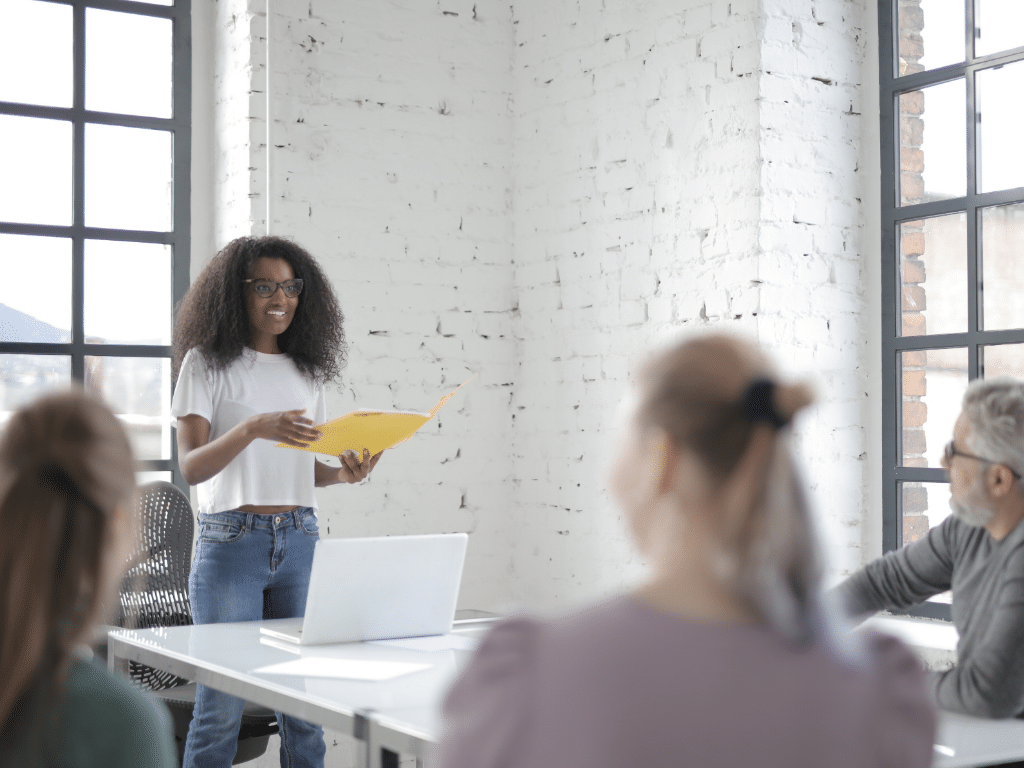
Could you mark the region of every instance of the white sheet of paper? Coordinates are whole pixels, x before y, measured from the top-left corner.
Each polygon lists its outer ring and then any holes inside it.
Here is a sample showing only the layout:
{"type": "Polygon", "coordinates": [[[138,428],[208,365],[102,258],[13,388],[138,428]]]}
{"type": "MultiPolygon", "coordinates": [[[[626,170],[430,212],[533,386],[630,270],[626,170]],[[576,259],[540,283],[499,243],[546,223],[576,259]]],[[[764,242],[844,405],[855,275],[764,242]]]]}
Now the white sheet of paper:
{"type": "Polygon", "coordinates": [[[474,650],[479,641],[477,639],[461,635],[451,634],[442,635],[369,641],[373,644],[399,648],[409,650],[432,652],[451,650],[474,650]]]}
{"type": "Polygon", "coordinates": [[[261,667],[252,671],[258,674],[302,676],[309,677],[350,679],[355,680],[378,681],[390,679],[413,672],[429,668],[430,664],[369,660],[341,659],[322,657],[306,657],[261,667]]]}

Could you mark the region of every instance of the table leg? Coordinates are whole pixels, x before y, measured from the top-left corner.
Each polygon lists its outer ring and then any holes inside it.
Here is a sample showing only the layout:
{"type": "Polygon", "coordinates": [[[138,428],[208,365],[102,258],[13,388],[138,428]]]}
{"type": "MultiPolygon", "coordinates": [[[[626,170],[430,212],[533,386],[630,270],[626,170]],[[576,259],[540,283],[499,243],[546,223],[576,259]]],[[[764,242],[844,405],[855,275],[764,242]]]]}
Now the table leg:
{"type": "Polygon", "coordinates": [[[381,759],[381,748],[378,743],[376,731],[376,726],[373,719],[372,712],[364,718],[364,743],[366,751],[365,756],[365,761],[367,768],[382,768],[381,759]]]}
{"type": "Polygon", "coordinates": [[[377,734],[378,728],[371,714],[364,719],[366,754],[366,762],[367,768],[399,768],[399,755],[381,746],[377,734]]]}
{"type": "Polygon", "coordinates": [[[124,657],[119,657],[108,645],[108,655],[107,659],[108,665],[108,670],[123,677],[128,677],[129,673],[129,660],[124,657]]]}

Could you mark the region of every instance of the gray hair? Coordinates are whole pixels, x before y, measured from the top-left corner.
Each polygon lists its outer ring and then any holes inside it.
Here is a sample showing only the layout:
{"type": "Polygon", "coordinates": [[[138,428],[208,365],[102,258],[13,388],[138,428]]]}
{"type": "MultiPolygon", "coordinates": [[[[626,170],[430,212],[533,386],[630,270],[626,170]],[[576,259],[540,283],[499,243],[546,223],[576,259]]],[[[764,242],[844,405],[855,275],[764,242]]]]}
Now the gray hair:
{"type": "Polygon", "coordinates": [[[1020,475],[1024,475],[1024,382],[1008,376],[985,380],[975,380],[968,386],[962,401],[963,409],[972,431],[967,439],[968,448],[984,459],[1008,466],[1020,475]]]}
{"type": "Polygon", "coordinates": [[[860,637],[851,634],[846,619],[834,601],[826,599],[822,587],[823,559],[811,506],[791,448],[790,435],[787,430],[776,434],[769,458],[763,493],[757,502],[758,508],[754,516],[757,533],[744,551],[724,552],[724,562],[720,560],[719,575],[729,589],[742,600],[766,623],[791,643],[799,647],[818,642],[832,650],[840,661],[859,669],[867,662],[867,656],[860,637]]]}
{"type": "Polygon", "coordinates": [[[763,494],[757,515],[758,535],[750,541],[749,547],[737,561],[731,585],[735,592],[778,632],[791,641],[801,645],[821,635],[820,590],[822,564],[809,503],[790,448],[788,434],[778,433],[771,450],[763,494]]]}

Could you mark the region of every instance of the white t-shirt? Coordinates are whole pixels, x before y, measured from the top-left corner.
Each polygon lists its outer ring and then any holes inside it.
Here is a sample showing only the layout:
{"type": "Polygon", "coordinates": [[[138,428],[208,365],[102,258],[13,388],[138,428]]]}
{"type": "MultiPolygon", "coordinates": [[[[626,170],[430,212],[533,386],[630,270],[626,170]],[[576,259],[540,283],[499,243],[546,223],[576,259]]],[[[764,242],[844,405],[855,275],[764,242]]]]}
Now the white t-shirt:
{"type": "MultiPolygon", "coordinates": [[[[220,372],[211,371],[197,349],[190,350],[183,360],[171,407],[171,415],[178,417],[194,414],[207,419],[211,426],[209,438],[211,442],[255,414],[306,408],[305,416],[319,425],[326,420],[326,405],[323,388],[304,376],[287,354],[270,355],[246,348],[241,356],[220,372]]],[[[274,441],[257,438],[219,473],[198,486],[199,512],[205,514],[236,509],[242,505],[291,505],[318,508],[314,487],[315,453],[276,446],[274,441]]]]}

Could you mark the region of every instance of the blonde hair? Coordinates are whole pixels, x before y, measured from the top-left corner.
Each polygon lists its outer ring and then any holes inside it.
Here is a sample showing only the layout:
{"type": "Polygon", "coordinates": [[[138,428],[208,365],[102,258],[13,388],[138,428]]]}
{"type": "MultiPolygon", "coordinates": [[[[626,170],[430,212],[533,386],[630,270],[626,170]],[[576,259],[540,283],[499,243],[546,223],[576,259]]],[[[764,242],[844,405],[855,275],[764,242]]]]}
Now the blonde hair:
{"type": "Polygon", "coordinates": [[[715,560],[716,575],[756,616],[792,642],[802,644],[821,636],[825,630],[821,604],[821,561],[806,495],[790,448],[788,429],[779,426],[813,401],[812,393],[806,385],[784,385],[772,382],[767,362],[752,346],[726,335],[709,335],[676,344],[651,360],[641,373],[640,423],[664,430],[674,444],[693,453],[706,468],[709,478],[723,492],[727,519],[721,521],[721,550],[715,560]],[[748,394],[756,387],[769,398],[770,417],[763,421],[752,418],[748,394]]]}
{"type": "Polygon", "coordinates": [[[8,533],[0,539],[0,724],[7,724],[20,699],[42,678],[51,696],[60,688],[70,664],[73,646],[82,639],[101,613],[120,571],[111,551],[122,532],[114,529],[115,509],[129,504],[135,487],[133,458],[127,435],[117,418],[98,400],[77,388],[43,396],[13,414],[0,438],[0,524],[8,533]]]}

